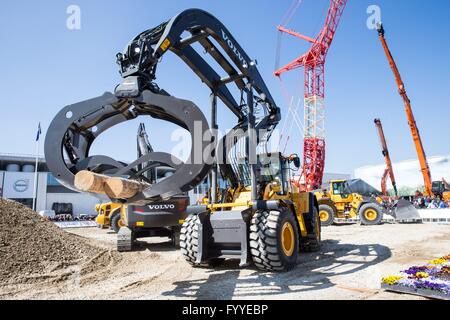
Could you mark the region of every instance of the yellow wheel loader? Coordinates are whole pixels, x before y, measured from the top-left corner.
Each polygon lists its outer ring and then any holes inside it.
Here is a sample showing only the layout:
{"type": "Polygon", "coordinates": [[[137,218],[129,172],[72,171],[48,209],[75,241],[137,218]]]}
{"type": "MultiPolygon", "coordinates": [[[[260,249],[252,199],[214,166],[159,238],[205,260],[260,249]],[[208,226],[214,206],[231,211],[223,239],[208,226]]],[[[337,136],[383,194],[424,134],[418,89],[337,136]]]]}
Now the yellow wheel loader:
{"type": "Polygon", "coordinates": [[[417,210],[410,203],[405,200],[396,201],[391,203],[383,200],[380,192],[360,179],[352,180],[331,180],[329,190],[324,190],[315,193],[318,200],[320,221],[322,226],[329,226],[338,221],[345,222],[353,222],[359,220],[362,225],[376,225],[381,224],[384,214],[392,215],[398,222],[416,222],[420,220],[420,216],[417,210]]]}
{"type": "MultiPolygon", "coordinates": [[[[45,145],[47,165],[56,178],[67,186],[74,188],[76,176],[85,171],[106,175],[113,174],[119,190],[106,190],[113,202],[126,204],[126,225],[118,234],[118,250],[129,250],[139,229],[155,225],[151,219],[155,217],[166,226],[184,220],[180,237],[180,246],[185,257],[192,265],[203,265],[216,259],[239,258],[242,266],[254,262],[261,270],[278,271],[289,270],[295,266],[299,251],[318,250],[320,246],[320,225],[317,201],[313,193],[296,191],[290,183],[290,164],[300,167],[298,156],[286,158],[278,153],[268,153],[269,141],[281,119],[281,113],[258,69],[256,60],[251,59],[225,26],[210,13],[198,9],[188,9],[155,27],[141,33],[131,40],[125,50],[116,56],[123,80],[112,93],[67,106],[58,113],[49,128],[45,145]],[[141,154],[134,162],[127,164],[105,155],[92,154],[90,148],[99,136],[113,126],[145,116],[168,122],[186,130],[191,136],[191,150],[185,162],[169,153],[149,150],[141,154]],[[163,56],[169,53],[178,56],[211,91],[211,121],[207,120],[204,113],[194,102],[173,96],[156,82],[163,56]],[[195,206],[177,206],[167,202],[190,191],[203,182],[209,177],[210,190],[207,204],[195,206]],[[219,135],[218,114],[225,116],[224,111],[218,108],[218,100],[235,116],[237,123],[223,136],[219,135]],[[173,167],[173,174],[156,182],[145,175],[159,166],[173,167]],[[227,187],[224,195],[218,195],[219,173],[227,187]]],[[[94,184],[87,186],[86,191],[105,192],[104,188],[99,188],[94,184]]],[[[179,79],[175,74],[173,84],[179,79]]]]}
{"type": "Polygon", "coordinates": [[[99,227],[103,229],[105,228],[109,228],[118,234],[120,228],[124,226],[123,220],[121,215],[123,204],[117,203],[107,202],[109,203],[98,204],[95,209],[98,214],[96,218],[96,222],[99,227]]]}
{"type": "Polygon", "coordinates": [[[313,193],[300,192],[290,184],[290,164],[294,162],[299,163],[299,159],[295,157],[285,158],[279,153],[263,156],[270,157],[271,161],[260,161],[267,163],[261,167],[261,178],[257,184],[257,191],[250,186],[227,189],[223,202],[219,203],[213,201],[203,206],[190,207],[190,214],[183,225],[181,232],[180,243],[184,257],[192,266],[203,266],[221,259],[232,258],[240,258],[240,265],[245,266],[253,262],[257,268],[266,271],[286,271],[291,269],[296,265],[299,252],[316,251],[320,249],[321,237],[321,228],[317,201],[313,193]]]}

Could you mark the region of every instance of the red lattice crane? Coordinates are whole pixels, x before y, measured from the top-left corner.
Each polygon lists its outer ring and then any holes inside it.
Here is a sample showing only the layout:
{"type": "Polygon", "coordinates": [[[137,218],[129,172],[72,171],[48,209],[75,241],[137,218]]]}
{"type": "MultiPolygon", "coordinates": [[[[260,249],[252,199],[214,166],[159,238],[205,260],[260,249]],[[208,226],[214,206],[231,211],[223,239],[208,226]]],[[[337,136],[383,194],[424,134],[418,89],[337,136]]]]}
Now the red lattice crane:
{"type": "Polygon", "coordinates": [[[311,43],[311,47],[308,52],[276,71],[275,76],[280,78],[283,73],[299,68],[304,67],[304,158],[302,175],[298,180],[304,179],[303,189],[310,191],[321,187],[323,177],[325,161],[325,106],[324,102],[325,94],[325,87],[324,72],[326,57],[346,5],[348,0],[330,0],[330,5],[324,26],[318,36],[314,39],[287,28],[287,26],[302,0],[294,0],[281,25],[277,27],[279,31],[309,42],[311,43]]]}

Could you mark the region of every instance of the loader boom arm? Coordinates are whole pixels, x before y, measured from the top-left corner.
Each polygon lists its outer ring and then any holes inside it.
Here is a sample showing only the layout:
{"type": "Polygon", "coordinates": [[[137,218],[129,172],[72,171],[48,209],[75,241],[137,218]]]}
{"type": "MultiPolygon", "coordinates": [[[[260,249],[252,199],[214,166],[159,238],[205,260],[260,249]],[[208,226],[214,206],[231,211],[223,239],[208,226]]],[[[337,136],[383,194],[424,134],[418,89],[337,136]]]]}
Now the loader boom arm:
{"type": "MultiPolygon", "coordinates": [[[[143,205],[154,200],[165,199],[191,190],[217,168],[217,158],[223,159],[219,165],[223,177],[228,179],[231,186],[236,187],[241,184],[243,172],[251,172],[251,180],[254,185],[256,172],[255,167],[245,170],[234,160],[232,151],[238,142],[234,135],[237,130],[247,135],[247,145],[255,128],[255,142],[260,146],[266,145],[281,117],[280,112],[258,70],[256,61],[251,59],[221,22],[207,12],[197,9],[190,9],[161,24],[140,34],[132,40],[124,51],[116,55],[123,81],[113,93],[106,93],[102,96],[65,107],[56,116],[49,127],[45,144],[45,153],[49,169],[63,185],[75,190],[74,178],[77,173],[84,170],[117,176],[127,176],[133,180],[146,180],[146,173],[158,164],[175,168],[174,174],[163,181],[152,184],[133,198],[118,200],[131,204],[143,205]],[[181,126],[191,134],[191,153],[185,164],[169,153],[140,150],[139,158],[130,165],[103,155],[90,155],[90,149],[95,139],[110,128],[123,122],[135,119],[140,116],[149,116],[181,126]],[[211,91],[212,129],[217,129],[217,97],[237,118],[238,124],[219,141],[199,107],[192,102],[174,97],[156,84],[157,68],[162,56],[171,51],[188,65],[199,78],[211,91]],[[216,62],[212,65],[197,51],[195,45],[203,49],[203,53],[216,62]],[[234,97],[229,87],[234,85],[240,95],[234,97]],[[255,111],[261,111],[261,117],[256,120],[255,111]],[[214,141],[214,147],[209,146],[214,141]]],[[[145,136],[140,139],[145,145],[145,136]]],[[[248,149],[245,158],[248,163],[248,149]]]]}

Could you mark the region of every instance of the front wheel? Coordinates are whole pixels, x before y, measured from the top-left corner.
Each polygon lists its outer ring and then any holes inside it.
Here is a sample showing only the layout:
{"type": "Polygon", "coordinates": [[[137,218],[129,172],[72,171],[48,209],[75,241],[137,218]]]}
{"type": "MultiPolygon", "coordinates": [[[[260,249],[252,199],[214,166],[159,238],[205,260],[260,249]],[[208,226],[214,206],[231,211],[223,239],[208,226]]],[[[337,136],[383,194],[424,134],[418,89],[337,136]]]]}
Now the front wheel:
{"type": "Polygon", "coordinates": [[[319,206],[319,214],[321,226],[327,227],[325,226],[331,226],[334,222],[334,211],[332,207],[329,205],[323,204],[319,206]]]}
{"type": "Polygon", "coordinates": [[[120,213],[115,213],[117,214],[114,214],[111,220],[111,229],[116,233],[118,233],[120,229],[121,228],[125,226],[122,221],[120,213]]]}
{"type": "Polygon", "coordinates": [[[369,203],[362,205],[359,211],[359,215],[361,222],[362,225],[376,225],[380,224],[383,217],[383,213],[382,210],[379,205],[378,205],[374,203],[369,203]]]}
{"type": "Polygon", "coordinates": [[[289,209],[282,208],[278,211],[257,211],[252,219],[250,229],[250,246],[252,259],[258,269],[265,271],[288,271],[294,268],[297,262],[299,247],[299,233],[295,217],[289,209]]]}

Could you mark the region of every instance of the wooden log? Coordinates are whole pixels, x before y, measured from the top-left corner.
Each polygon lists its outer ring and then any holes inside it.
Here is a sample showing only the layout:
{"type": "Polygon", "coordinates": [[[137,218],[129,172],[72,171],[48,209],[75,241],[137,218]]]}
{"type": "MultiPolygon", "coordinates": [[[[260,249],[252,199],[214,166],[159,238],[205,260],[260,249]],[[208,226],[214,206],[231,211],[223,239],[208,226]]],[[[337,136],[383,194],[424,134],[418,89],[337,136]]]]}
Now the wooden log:
{"type": "Polygon", "coordinates": [[[74,184],[77,189],[84,192],[90,192],[100,194],[106,194],[104,189],[105,183],[110,177],[103,175],[84,170],[79,172],[75,176],[74,184]]]}
{"type": "Polygon", "coordinates": [[[137,194],[142,191],[146,188],[150,186],[150,185],[146,183],[133,180],[130,180],[118,177],[112,177],[107,180],[104,187],[107,195],[112,198],[119,199],[129,199],[133,197],[137,194]]]}

